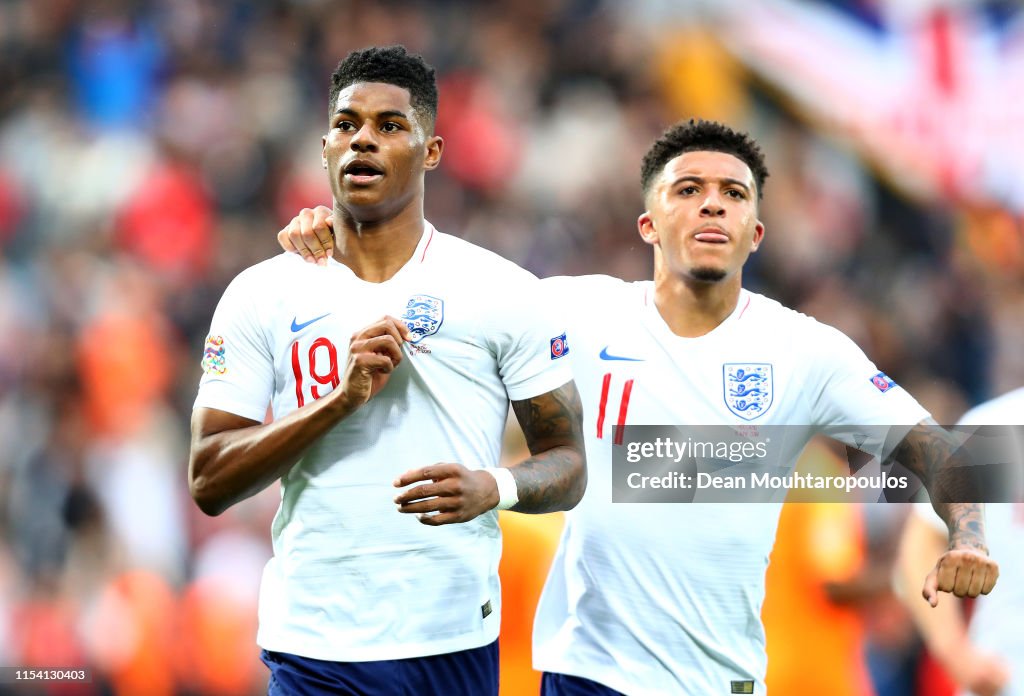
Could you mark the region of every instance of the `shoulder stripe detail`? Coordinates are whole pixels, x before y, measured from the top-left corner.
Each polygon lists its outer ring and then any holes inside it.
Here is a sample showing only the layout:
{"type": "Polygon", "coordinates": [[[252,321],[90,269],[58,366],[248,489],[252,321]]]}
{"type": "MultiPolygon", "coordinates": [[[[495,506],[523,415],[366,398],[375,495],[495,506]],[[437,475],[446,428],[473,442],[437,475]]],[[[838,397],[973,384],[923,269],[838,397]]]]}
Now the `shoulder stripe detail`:
{"type": "Polygon", "coordinates": [[[430,230],[430,235],[422,253],[420,263],[422,263],[425,259],[427,251],[433,238],[434,233],[434,229],[432,226],[430,230]]]}
{"type": "Polygon", "coordinates": [[[738,320],[742,319],[743,315],[747,310],[749,307],[752,298],[749,295],[746,303],[744,307],[741,311],[737,318],[737,320],[738,320]]]}

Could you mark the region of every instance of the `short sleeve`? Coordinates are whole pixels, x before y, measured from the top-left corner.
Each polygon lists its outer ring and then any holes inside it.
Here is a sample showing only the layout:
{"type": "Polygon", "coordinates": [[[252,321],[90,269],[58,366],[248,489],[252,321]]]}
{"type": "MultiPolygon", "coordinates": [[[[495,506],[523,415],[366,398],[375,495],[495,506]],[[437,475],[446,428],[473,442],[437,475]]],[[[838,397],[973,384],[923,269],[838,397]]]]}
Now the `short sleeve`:
{"type": "Polygon", "coordinates": [[[243,274],[236,278],[227,288],[216,309],[205,344],[202,362],[203,373],[194,407],[206,407],[228,412],[257,421],[263,421],[272,396],[274,385],[274,363],[269,346],[258,320],[257,304],[258,298],[251,274],[243,274]]]}
{"type": "Polygon", "coordinates": [[[514,401],[528,399],[556,389],[572,379],[570,364],[572,349],[572,338],[568,333],[559,301],[546,297],[546,288],[535,277],[524,272],[519,281],[515,304],[509,303],[505,309],[503,320],[488,333],[497,359],[499,373],[510,399],[514,401]]]}
{"type": "Polygon", "coordinates": [[[914,425],[931,416],[909,393],[874,365],[854,342],[836,329],[815,323],[816,333],[810,345],[814,347],[811,354],[813,382],[807,385],[812,399],[812,419],[822,433],[879,458],[886,457],[914,425]]]}

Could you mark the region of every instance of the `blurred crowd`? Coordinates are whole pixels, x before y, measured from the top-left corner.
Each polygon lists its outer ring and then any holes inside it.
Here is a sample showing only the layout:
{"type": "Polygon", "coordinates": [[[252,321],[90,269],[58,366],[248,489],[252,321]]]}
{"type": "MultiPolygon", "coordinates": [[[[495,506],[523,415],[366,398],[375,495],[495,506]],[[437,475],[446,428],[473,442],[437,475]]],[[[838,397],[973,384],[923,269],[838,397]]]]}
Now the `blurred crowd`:
{"type": "MultiPolygon", "coordinates": [[[[669,22],[663,4],[588,0],[381,2],[310,0],[8,0],[0,3],[0,666],[90,666],[94,684],[55,686],[53,693],[257,694],[267,679],[254,647],[255,600],[278,494],[272,489],[216,518],[205,518],[190,501],[185,483],[189,419],[205,333],[217,299],[236,272],[277,252],[275,232],[302,207],[331,202],[318,151],[326,127],[328,75],[347,51],[373,44],[402,43],[438,68],[441,102],[437,131],[447,139],[443,165],[427,178],[427,216],[438,228],[492,249],[541,275],[607,273],[638,280],[650,274],[650,251],[636,235],[640,158],[661,129],[682,117],[716,118],[752,133],[763,146],[771,173],[762,210],[767,240],[748,266],[745,284],[845,331],[884,369],[947,424],[980,400],[1024,383],[1024,222],[998,207],[915,199],[880,180],[852,147],[808,122],[728,51],[695,2],[676,2],[669,22]]],[[[839,528],[854,530],[864,549],[828,566],[858,573],[884,554],[900,514],[867,510],[840,517],[839,528]]],[[[915,643],[907,618],[878,591],[869,623],[884,655],[912,655],[915,643]]],[[[884,666],[870,671],[880,694],[885,692],[884,666]]]]}

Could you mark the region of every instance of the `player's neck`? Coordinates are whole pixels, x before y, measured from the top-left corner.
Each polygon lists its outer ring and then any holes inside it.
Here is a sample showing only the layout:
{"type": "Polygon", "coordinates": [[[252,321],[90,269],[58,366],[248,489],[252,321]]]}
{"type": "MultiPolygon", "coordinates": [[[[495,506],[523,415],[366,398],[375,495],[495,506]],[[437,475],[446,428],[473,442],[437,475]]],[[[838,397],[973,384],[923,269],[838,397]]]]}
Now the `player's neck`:
{"type": "Polygon", "coordinates": [[[423,234],[425,224],[421,204],[406,207],[393,217],[377,220],[358,220],[335,207],[334,216],[335,243],[334,258],[351,269],[356,276],[365,281],[376,283],[385,282],[395,275],[411,258],[423,234]]]}
{"type": "Polygon", "coordinates": [[[716,283],[700,282],[668,274],[656,273],[655,281],[654,300],[657,310],[671,331],[678,336],[692,338],[705,335],[720,325],[736,308],[741,289],[741,274],[737,273],[730,277],[716,283]]]}

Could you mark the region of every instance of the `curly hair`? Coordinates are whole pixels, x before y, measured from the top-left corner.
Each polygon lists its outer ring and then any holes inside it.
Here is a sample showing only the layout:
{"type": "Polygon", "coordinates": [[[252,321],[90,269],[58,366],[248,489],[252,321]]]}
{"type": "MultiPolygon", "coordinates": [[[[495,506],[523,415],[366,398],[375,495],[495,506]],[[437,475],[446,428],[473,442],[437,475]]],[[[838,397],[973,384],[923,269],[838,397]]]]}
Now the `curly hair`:
{"type": "Polygon", "coordinates": [[[690,119],[670,127],[655,142],[644,156],[641,171],[641,184],[644,195],[648,194],[654,181],[667,163],[683,153],[695,151],[708,151],[721,152],[735,156],[746,164],[753,174],[759,199],[763,197],[763,189],[765,181],[769,175],[760,147],[749,135],[735,131],[724,124],[712,121],[690,119]]]}
{"type": "Polygon", "coordinates": [[[434,68],[427,64],[421,56],[408,53],[403,45],[394,45],[385,47],[372,47],[350,53],[340,62],[331,76],[331,86],[329,92],[329,112],[333,113],[339,93],[351,84],[362,82],[379,82],[393,85],[409,90],[411,107],[419,114],[426,117],[423,122],[428,131],[432,129],[437,115],[438,95],[434,68]]]}

